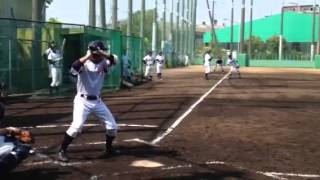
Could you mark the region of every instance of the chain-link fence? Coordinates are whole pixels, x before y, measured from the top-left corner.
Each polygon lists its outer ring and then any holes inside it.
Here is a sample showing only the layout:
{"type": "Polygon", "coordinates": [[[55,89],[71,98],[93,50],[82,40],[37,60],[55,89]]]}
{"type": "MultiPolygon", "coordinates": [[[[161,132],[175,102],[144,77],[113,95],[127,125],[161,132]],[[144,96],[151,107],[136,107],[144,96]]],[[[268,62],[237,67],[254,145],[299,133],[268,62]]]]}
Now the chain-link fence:
{"type": "Polygon", "coordinates": [[[95,40],[101,40],[108,46],[110,53],[115,54],[118,58],[118,63],[113,71],[107,78],[104,84],[106,88],[115,89],[120,88],[121,78],[121,57],[124,49],[127,49],[127,43],[131,44],[131,48],[129,47],[129,52],[132,63],[132,71],[137,74],[142,74],[142,67],[141,56],[142,50],[140,46],[140,37],[123,37],[120,31],[84,26],[85,25],[70,24],[50,23],[0,18],[0,82],[4,82],[11,93],[29,93],[48,88],[51,80],[48,77],[48,63],[42,56],[48,48],[48,42],[55,41],[60,49],[64,52],[62,63],[63,83],[62,87],[66,88],[70,85],[73,85],[69,75],[69,71],[72,63],[81,57],[86,53],[88,42],[95,40]]]}

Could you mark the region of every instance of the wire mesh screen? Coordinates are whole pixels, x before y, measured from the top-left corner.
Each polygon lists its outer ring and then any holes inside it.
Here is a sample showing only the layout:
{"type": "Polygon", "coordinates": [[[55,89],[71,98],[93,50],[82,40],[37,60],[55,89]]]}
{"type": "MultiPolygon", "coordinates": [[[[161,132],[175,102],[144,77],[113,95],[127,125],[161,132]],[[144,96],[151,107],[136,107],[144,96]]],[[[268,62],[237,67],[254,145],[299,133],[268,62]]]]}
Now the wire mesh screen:
{"type": "MultiPolygon", "coordinates": [[[[63,80],[62,86],[66,88],[74,86],[69,76],[69,71],[72,63],[76,60],[85,55],[88,43],[95,40],[100,40],[104,42],[109,49],[110,52],[118,57],[118,62],[115,68],[107,77],[105,81],[104,88],[117,89],[120,87],[121,79],[121,60],[123,45],[123,39],[120,31],[105,29],[74,24],[47,23],[21,20],[16,20],[4,18],[0,18],[0,81],[5,83],[11,93],[29,93],[48,88],[50,83],[47,61],[42,56],[48,48],[49,42],[54,41],[63,52],[62,68],[63,80]]],[[[138,61],[141,59],[140,38],[136,37],[130,37],[129,40],[134,48],[130,54],[133,61],[132,70],[135,73],[141,73],[141,63],[138,61]]]]}

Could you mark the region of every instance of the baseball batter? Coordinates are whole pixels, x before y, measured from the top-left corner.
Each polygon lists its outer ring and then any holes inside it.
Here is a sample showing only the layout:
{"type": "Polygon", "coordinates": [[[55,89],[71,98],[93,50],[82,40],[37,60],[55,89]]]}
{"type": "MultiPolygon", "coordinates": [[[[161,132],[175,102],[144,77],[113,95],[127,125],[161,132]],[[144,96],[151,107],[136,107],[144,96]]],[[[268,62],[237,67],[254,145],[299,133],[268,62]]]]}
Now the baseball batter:
{"type": "Polygon", "coordinates": [[[61,84],[62,79],[61,62],[63,55],[61,51],[57,49],[57,44],[53,41],[52,41],[49,46],[49,49],[46,50],[46,59],[48,60],[49,68],[49,73],[51,73],[50,77],[52,78],[52,81],[50,85],[49,90],[49,91],[51,95],[54,88],[58,94],[59,88],[59,87],[61,84]]]}
{"type": "Polygon", "coordinates": [[[162,80],[162,71],[165,60],[165,58],[162,52],[160,51],[158,55],[157,55],[155,59],[156,61],[156,67],[157,75],[158,79],[162,80]]]}
{"type": "Polygon", "coordinates": [[[211,62],[212,58],[211,54],[211,50],[208,50],[205,55],[204,57],[204,61],[205,75],[205,79],[209,80],[207,79],[209,79],[208,75],[211,71],[211,62]]]}
{"type": "Polygon", "coordinates": [[[117,132],[117,125],[115,119],[108,108],[104,103],[101,98],[101,91],[104,81],[105,76],[110,70],[111,67],[115,65],[116,61],[113,55],[106,53],[106,49],[104,45],[101,41],[94,41],[89,44],[87,54],[83,57],[73,63],[71,71],[78,76],[77,85],[77,93],[74,99],[73,116],[73,120],[71,125],[66,132],[63,140],[61,146],[60,150],[58,154],[58,160],[65,162],[67,162],[68,158],[66,154],[68,146],[76,136],[80,133],[85,122],[90,113],[94,113],[104,125],[106,129],[106,155],[114,154],[114,150],[112,146],[113,140],[115,139],[117,132]]]}
{"type": "Polygon", "coordinates": [[[237,60],[234,58],[233,58],[231,54],[228,56],[227,65],[231,66],[230,67],[230,73],[228,77],[229,79],[232,78],[233,74],[236,74],[234,73],[238,74],[238,78],[241,78],[240,70],[238,69],[240,69],[240,65],[239,65],[237,60]]]}
{"type": "Polygon", "coordinates": [[[152,74],[151,74],[153,63],[154,65],[154,61],[152,57],[152,53],[150,50],[144,58],[143,57],[143,62],[146,66],[145,73],[145,78],[151,80],[152,80],[152,74]]]}

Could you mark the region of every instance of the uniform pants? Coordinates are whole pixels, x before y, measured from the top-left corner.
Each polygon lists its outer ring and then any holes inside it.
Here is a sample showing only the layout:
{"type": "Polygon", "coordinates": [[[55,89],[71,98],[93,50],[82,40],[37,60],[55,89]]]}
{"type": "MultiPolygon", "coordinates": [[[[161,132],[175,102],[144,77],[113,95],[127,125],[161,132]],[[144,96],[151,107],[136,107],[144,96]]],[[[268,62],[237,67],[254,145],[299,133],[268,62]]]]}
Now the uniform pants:
{"type": "MultiPolygon", "coordinates": [[[[115,120],[112,114],[108,108],[100,98],[96,100],[88,100],[84,97],[81,97],[80,94],[77,94],[74,100],[73,115],[73,120],[71,125],[67,131],[66,133],[70,136],[75,138],[82,130],[82,128],[88,117],[91,113],[92,113],[97,116],[99,120],[103,123],[104,123],[107,133],[107,135],[109,130],[115,132],[115,133],[118,128],[115,120]]],[[[110,136],[116,136],[114,135],[116,134],[110,136]]]]}
{"type": "Polygon", "coordinates": [[[211,72],[211,66],[210,65],[206,65],[204,66],[205,70],[205,74],[207,74],[211,72]]]}
{"type": "Polygon", "coordinates": [[[145,73],[145,77],[147,77],[151,76],[152,66],[153,65],[146,65],[145,73]]]}
{"type": "Polygon", "coordinates": [[[60,86],[61,85],[62,75],[61,68],[56,67],[52,66],[51,67],[51,71],[52,81],[50,85],[52,87],[60,86]]]}
{"type": "Polygon", "coordinates": [[[164,64],[157,64],[156,68],[157,74],[160,73],[162,73],[163,65],[164,64]]]}
{"type": "Polygon", "coordinates": [[[230,69],[231,73],[239,73],[239,68],[234,66],[231,66],[230,69]]]}

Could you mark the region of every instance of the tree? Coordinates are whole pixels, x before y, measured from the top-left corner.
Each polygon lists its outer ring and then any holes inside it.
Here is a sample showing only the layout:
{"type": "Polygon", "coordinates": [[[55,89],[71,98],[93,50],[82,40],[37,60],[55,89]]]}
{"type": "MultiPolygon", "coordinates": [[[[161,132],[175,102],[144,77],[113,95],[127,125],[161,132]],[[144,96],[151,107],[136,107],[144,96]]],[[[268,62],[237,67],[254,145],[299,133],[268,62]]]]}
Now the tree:
{"type": "MultiPolygon", "coordinates": [[[[267,54],[278,54],[279,50],[279,37],[277,36],[272,36],[274,37],[270,37],[266,42],[266,48],[267,54]]],[[[288,49],[287,46],[287,42],[284,38],[282,39],[283,45],[283,52],[284,52],[288,49]]]]}
{"type": "MultiPolygon", "coordinates": [[[[256,36],[252,36],[251,39],[251,47],[252,53],[260,53],[264,52],[265,48],[265,44],[260,37],[256,36]]],[[[249,44],[249,40],[248,38],[245,42],[245,46],[244,48],[247,53],[248,51],[249,44]]]]}
{"type": "Polygon", "coordinates": [[[55,23],[63,23],[57,19],[58,18],[50,17],[48,20],[48,22],[55,23]]]}
{"type": "MultiPolygon", "coordinates": [[[[152,10],[147,10],[145,13],[145,30],[144,43],[147,45],[148,42],[151,42],[152,38],[152,30],[153,16],[153,12],[154,10],[150,9],[152,10]]],[[[139,36],[140,32],[140,23],[141,11],[137,11],[133,13],[132,18],[132,35],[135,36],[139,36]]],[[[124,21],[120,21],[120,29],[122,32],[122,33],[126,35],[127,33],[127,20],[122,20],[124,21]]],[[[147,47],[149,47],[148,46],[144,46],[147,47]]]]}

